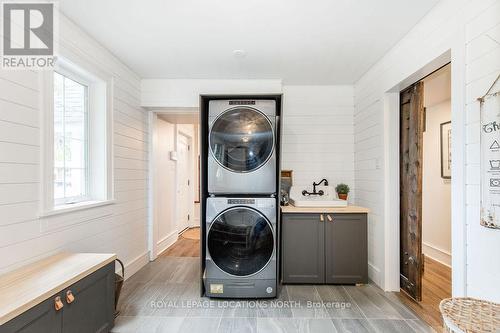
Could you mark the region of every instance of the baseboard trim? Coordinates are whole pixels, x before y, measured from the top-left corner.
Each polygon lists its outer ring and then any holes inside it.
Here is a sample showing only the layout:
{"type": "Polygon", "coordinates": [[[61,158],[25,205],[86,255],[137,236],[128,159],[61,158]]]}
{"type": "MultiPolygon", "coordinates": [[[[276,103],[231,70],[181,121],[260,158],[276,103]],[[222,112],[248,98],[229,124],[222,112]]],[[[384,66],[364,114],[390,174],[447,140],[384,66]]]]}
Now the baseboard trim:
{"type": "Polygon", "coordinates": [[[384,289],[382,285],[381,277],[379,268],[370,263],[368,263],[368,275],[370,280],[371,280],[377,285],[381,288],[384,289]]]}
{"type": "Polygon", "coordinates": [[[428,257],[448,267],[451,267],[451,253],[450,253],[430,244],[423,241],[422,246],[422,252],[428,257]]]}
{"type": "MultiPolygon", "coordinates": [[[[129,262],[124,264],[126,273],[125,276],[125,280],[132,276],[149,262],[149,251],[147,251],[137,257],[129,262]]],[[[116,273],[121,274],[121,267],[117,267],[116,273]]]]}
{"type": "Polygon", "coordinates": [[[160,240],[158,241],[157,246],[158,251],[157,252],[157,257],[175,243],[178,239],[178,231],[174,231],[169,234],[160,240]]]}

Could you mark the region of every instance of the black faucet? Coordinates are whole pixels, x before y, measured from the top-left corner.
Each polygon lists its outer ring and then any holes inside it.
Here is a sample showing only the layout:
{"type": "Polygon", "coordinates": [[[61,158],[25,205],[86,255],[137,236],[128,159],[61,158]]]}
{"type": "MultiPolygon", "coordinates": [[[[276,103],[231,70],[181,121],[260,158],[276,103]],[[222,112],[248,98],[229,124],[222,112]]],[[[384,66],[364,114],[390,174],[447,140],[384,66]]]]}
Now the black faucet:
{"type": "Polygon", "coordinates": [[[313,182],[313,192],[308,192],[307,190],[303,190],[302,193],[303,196],[310,195],[317,195],[321,196],[324,195],[324,191],[322,190],[316,191],[316,186],[318,186],[322,184],[322,183],[326,186],[328,186],[328,182],[327,179],[322,179],[319,183],[313,182]]]}

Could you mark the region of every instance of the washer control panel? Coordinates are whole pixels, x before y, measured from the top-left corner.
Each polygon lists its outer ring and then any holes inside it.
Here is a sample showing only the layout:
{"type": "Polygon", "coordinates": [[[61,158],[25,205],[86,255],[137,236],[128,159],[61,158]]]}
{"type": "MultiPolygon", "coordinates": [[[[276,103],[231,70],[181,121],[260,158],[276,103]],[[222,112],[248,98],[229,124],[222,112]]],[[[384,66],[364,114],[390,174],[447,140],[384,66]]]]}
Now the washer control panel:
{"type": "Polygon", "coordinates": [[[228,199],[227,202],[228,204],[233,205],[254,205],[255,203],[255,199],[228,199]]]}

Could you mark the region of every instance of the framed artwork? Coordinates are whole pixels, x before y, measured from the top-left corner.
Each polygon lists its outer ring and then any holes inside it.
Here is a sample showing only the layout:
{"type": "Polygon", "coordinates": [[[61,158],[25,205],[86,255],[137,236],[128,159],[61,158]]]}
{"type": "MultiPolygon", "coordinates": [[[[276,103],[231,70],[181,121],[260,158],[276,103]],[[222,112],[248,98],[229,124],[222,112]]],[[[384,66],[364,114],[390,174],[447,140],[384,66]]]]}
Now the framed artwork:
{"type": "Polygon", "coordinates": [[[440,124],[440,129],[441,161],[441,177],[445,179],[451,179],[451,125],[451,121],[440,124]]]}

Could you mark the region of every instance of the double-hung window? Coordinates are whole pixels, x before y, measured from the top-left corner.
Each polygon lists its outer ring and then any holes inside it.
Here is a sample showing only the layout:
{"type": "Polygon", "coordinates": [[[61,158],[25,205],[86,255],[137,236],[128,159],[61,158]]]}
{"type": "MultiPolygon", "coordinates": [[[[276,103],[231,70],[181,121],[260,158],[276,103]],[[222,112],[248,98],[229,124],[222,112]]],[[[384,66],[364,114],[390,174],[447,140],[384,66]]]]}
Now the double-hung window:
{"type": "Polygon", "coordinates": [[[67,74],[56,71],[53,78],[54,86],[54,185],[53,193],[55,206],[78,203],[89,200],[89,132],[89,84],[80,79],[72,77],[67,74]]]}

